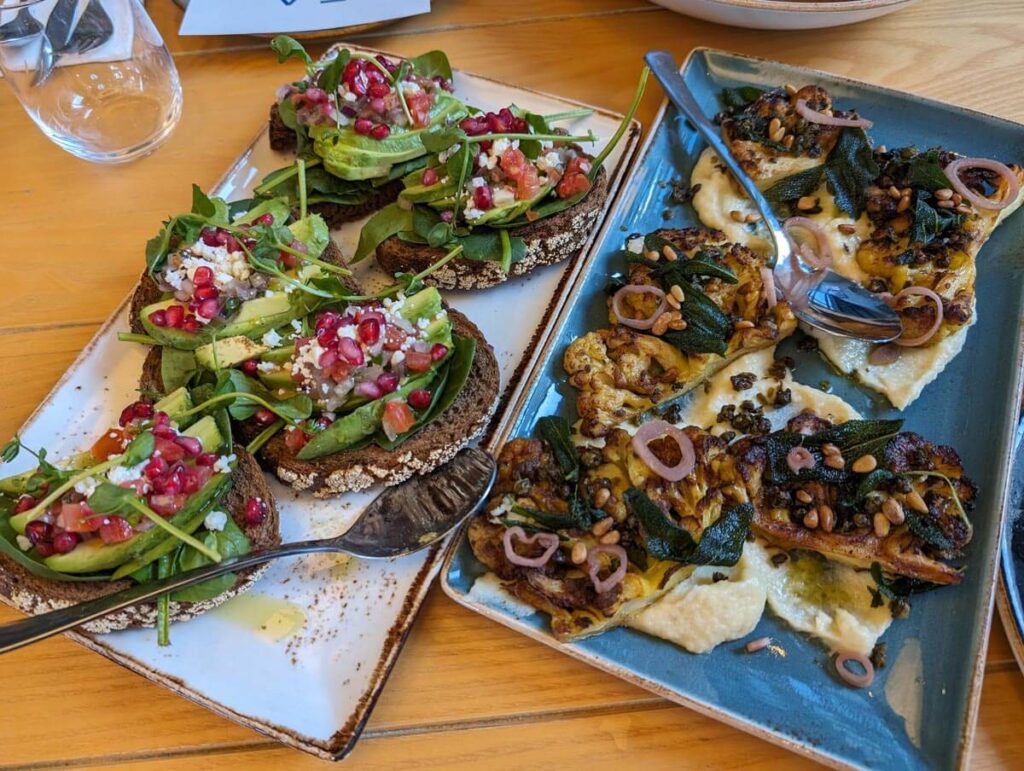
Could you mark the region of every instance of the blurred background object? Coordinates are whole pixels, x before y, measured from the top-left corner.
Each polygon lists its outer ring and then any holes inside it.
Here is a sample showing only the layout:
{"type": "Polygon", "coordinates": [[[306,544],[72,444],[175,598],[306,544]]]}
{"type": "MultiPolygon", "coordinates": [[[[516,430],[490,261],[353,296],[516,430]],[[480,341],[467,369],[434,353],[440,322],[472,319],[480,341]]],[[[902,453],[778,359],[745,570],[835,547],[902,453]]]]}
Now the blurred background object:
{"type": "Polygon", "coordinates": [[[111,163],[130,161],[150,153],[171,134],[181,114],[182,94],[175,63],[139,0],[0,0],[0,69],[25,111],[50,139],[67,152],[89,161],[111,163]]]}
{"type": "Polygon", "coordinates": [[[652,0],[657,4],[686,15],[705,20],[733,26],[757,29],[788,30],[813,29],[846,25],[885,15],[909,6],[919,0],[652,0]]]}

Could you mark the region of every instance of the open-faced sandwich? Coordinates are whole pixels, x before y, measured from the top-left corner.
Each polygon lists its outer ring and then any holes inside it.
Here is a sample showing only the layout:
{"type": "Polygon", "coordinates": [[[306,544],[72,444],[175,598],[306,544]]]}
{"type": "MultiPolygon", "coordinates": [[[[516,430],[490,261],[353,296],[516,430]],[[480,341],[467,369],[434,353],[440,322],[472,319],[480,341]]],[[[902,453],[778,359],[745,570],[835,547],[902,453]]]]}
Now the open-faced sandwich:
{"type": "Polygon", "coordinates": [[[553,126],[557,120],[579,116],[575,113],[544,117],[511,105],[494,112],[473,112],[454,125],[427,130],[422,139],[430,154],[425,168],[407,174],[398,201],[375,214],[364,226],[354,261],[373,255],[387,273],[423,271],[457,245],[464,247],[460,257],[432,273],[427,282],[443,288],[471,289],[489,287],[542,266],[564,261],[580,252],[596,225],[608,195],[608,176],[603,162],[628,128],[642,94],[647,73],[645,69],[636,97],[614,136],[596,156],[589,155],[578,143],[595,141],[592,134],[574,136],[553,126]]]}
{"type": "Polygon", "coordinates": [[[570,384],[579,389],[577,408],[584,436],[601,437],[605,431],[701,384],[738,356],[773,345],[796,330],[796,321],[786,301],[778,301],[765,259],[743,245],[727,242],[723,233],[692,228],[656,231],[643,237],[631,236],[623,253],[627,273],[612,280],[609,302],[610,327],[587,333],[570,343],[563,357],[570,384]]]}
{"type": "MultiPolygon", "coordinates": [[[[334,230],[395,200],[402,187],[402,177],[426,166],[428,153],[422,137],[430,127],[444,128],[468,114],[466,108],[454,94],[452,72],[444,52],[433,51],[411,59],[370,55],[340,47],[333,48],[315,63],[296,40],[282,34],[271,42],[280,62],[295,58],[305,62],[305,76],[280,88],[270,112],[269,138],[272,149],[295,153],[307,163],[310,205],[334,230]]],[[[256,189],[257,195],[285,195],[295,202],[298,197],[297,176],[292,165],[269,174],[256,189]]]]}
{"type": "MultiPolygon", "coordinates": [[[[210,403],[197,403],[187,390],[181,388],[156,401],[138,401],[124,408],[117,426],[108,430],[88,449],[62,461],[50,462],[44,449],[36,452],[38,467],[0,481],[0,588],[16,607],[28,613],[41,613],[116,592],[130,586],[280,543],[278,513],[262,472],[251,455],[233,444],[226,416],[210,403]]],[[[262,568],[254,568],[181,590],[154,603],[136,605],[84,626],[89,631],[100,633],[136,626],[158,626],[160,643],[166,644],[168,622],[194,617],[252,586],[262,568]]],[[[10,462],[24,448],[16,438],[3,449],[3,459],[10,462]]]]}
{"type": "MultiPolygon", "coordinates": [[[[974,287],[978,252],[998,224],[1024,201],[1021,186],[1024,170],[987,159],[964,158],[947,149],[873,148],[866,132],[873,124],[853,112],[836,110],[829,95],[818,86],[786,87],[765,92],[746,88],[726,92],[721,127],[731,149],[774,206],[808,268],[828,267],[889,298],[904,324],[904,333],[897,342],[877,348],[814,330],[823,353],[837,368],[885,394],[900,409],[913,401],[963,347],[967,332],[975,319],[974,287]]],[[[729,237],[762,252],[769,248],[757,214],[710,148],[699,159],[692,176],[693,205],[704,225],[723,229],[729,237]]],[[[801,284],[804,295],[811,284],[801,284]]]]}

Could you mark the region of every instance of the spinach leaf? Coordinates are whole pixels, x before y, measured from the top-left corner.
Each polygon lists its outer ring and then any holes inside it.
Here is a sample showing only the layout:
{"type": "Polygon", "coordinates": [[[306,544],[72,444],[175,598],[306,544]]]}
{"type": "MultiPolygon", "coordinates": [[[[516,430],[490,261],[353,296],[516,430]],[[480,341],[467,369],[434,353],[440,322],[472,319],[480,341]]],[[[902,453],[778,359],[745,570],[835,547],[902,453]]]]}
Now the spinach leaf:
{"type": "Polygon", "coordinates": [[[270,46],[273,51],[277,54],[278,63],[282,63],[290,59],[295,58],[302,59],[308,71],[313,68],[313,61],[302,45],[295,39],[287,35],[277,35],[272,40],[270,46]]]}
{"type": "Polygon", "coordinates": [[[465,132],[456,124],[447,125],[436,125],[421,134],[421,141],[425,149],[430,153],[440,153],[450,148],[457,143],[466,140],[465,132]]]}
{"type": "Polygon", "coordinates": [[[825,175],[838,207],[845,212],[856,218],[860,216],[864,209],[866,190],[878,176],[880,171],[864,129],[847,127],[841,130],[838,141],[826,160],[825,167],[825,175]]]}
{"type": "Polygon", "coordinates": [[[452,70],[445,52],[438,50],[433,50],[408,60],[414,72],[421,77],[431,78],[439,76],[450,82],[453,78],[452,70]]]}
{"type": "Polygon", "coordinates": [[[134,489],[120,487],[110,482],[102,481],[88,498],[87,503],[92,510],[99,514],[133,515],[138,513],[136,508],[128,502],[136,500],[137,495],[134,489]]]}
{"type": "Polygon", "coordinates": [[[567,420],[559,416],[548,416],[538,419],[536,426],[536,431],[545,442],[550,446],[565,480],[571,482],[577,481],[579,476],[579,461],[577,451],[571,437],[571,429],[567,420]]]}
{"type": "Polygon", "coordinates": [[[217,213],[217,208],[212,199],[205,194],[199,186],[193,183],[192,188],[192,213],[201,215],[206,218],[213,218],[217,213]]]}
{"type": "Polygon", "coordinates": [[[413,215],[412,211],[400,208],[395,202],[377,211],[361,229],[358,245],[352,261],[358,262],[371,255],[384,240],[403,231],[413,230],[413,215]]]}
{"type": "MultiPolygon", "coordinates": [[[[478,230],[466,235],[456,237],[455,241],[463,247],[462,258],[473,260],[502,262],[502,239],[498,232],[491,230],[478,230]]],[[[524,260],[526,252],[526,242],[521,236],[509,237],[509,263],[514,264],[524,260]]]]}
{"type": "Polygon", "coordinates": [[[640,525],[647,554],[658,559],[692,564],[732,566],[739,561],[754,512],[752,504],[741,504],[722,511],[718,519],[704,530],[699,541],[695,541],[689,531],[677,525],[639,488],[631,488],[625,492],[624,500],[628,510],[636,519],[640,525]]]}
{"type": "Polygon", "coordinates": [[[193,351],[177,349],[164,346],[161,351],[161,376],[164,392],[169,393],[188,384],[196,374],[199,368],[193,351]]]}
{"type": "MultiPolygon", "coordinates": [[[[223,531],[207,531],[202,540],[205,545],[220,554],[223,559],[246,555],[251,551],[251,542],[229,514],[223,531]]],[[[236,574],[229,573],[172,593],[171,598],[179,602],[199,602],[214,598],[222,594],[233,586],[237,578],[236,574]]],[[[213,563],[207,556],[184,543],[178,550],[173,560],[172,575],[208,565],[213,563]]]]}
{"type": "Polygon", "coordinates": [[[351,52],[347,49],[341,49],[337,54],[324,68],[321,72],[317,80],[317,85],[329,95],[336,95],[343,72],[351,57],[351,52]]]}
{"type": "MultiPolygon", "coordinates": [[[[279,416],[295,422],[308,418],[312,412],[312,401],[304,394],[298,394],[287,399],[279,399],[257,380],[247,377],[239,370],[231,368],[219,371],[213,394],[217,396],[223,396],[230,393],[251,394],[271,404],[279,416]]],[[[254,401],[239,396],[228,402],[227,409],[233,419],[242,420],[250,418],[262,406],[254,401]]]]}

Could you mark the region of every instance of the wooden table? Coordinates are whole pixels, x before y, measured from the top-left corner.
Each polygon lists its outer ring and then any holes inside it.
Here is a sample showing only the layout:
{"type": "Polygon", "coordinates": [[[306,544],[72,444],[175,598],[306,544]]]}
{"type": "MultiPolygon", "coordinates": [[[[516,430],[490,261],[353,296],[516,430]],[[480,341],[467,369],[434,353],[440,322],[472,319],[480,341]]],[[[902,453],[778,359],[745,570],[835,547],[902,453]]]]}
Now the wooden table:
{"type": "MultiPolygon", "coordinates": [[[[178,38],[179,12],[169,0],[150,0],[150,9],[176,58],[186,93],[184,115],[176,134],[152,157],[121,169],[92,166],[62,153],[35,129],[6,88],[0,88],[0,144],[4,151],[4,183],[0,192],[0,284],[5,290],[0,312],[0,437],[12,435],[134,283],[141,265],[143,244],[167,214],[188,208],[191,182],[211,185],[256,132],[283,75],[263,41],[246,37],[178,38]]],[[[644,50],[667,47],[681,59],[695,45],[713,46],[818,68],[951,101],[1024,122],[1024,4],[1019,0],[928,0],[893,16],[834,31],[791,33],[745,31],[689,20],[638,0],[518,0],[508,3],[434,0],[435,12],[359,36],[367,44],[408,55],[443,48],[458,67],[620,110],[627,105],[644,50]]],[[[434,588],[349,767],[372,768],[417,764],[420,768],[533,767],[759,767],[805,764],[784,751],[575,662],[455,605],[434,588]]],[[[308,768],[325,764],[228,722],[61,638],[0,658],[3,697],[0,767],[99,766],[121,764],[153,771],[175,768],[308,768]]],[[[973,766],[1024,768],[1024,685],[997,620],[991,636],[973,766]]],[[[652,87],[638,117],[649,123],[661,98],[652,87]]],[[[0,607],[0,622],[18,615],[0,607]]]]}

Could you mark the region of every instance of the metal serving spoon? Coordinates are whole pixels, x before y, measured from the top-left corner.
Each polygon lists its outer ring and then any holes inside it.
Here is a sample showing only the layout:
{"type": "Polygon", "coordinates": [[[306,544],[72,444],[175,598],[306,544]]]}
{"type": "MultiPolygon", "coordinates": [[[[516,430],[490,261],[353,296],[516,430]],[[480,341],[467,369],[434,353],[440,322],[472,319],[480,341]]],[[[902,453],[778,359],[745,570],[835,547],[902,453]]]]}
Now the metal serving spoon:
{"type": "Polygon", "coordinates": [[[398,557],[418,551],[439,541],[469,516],[477,512],[486,500],[496,478],[496,463],[490,455],[480,449],[468,448],[459,453],[451,462],[433,472],[387,489],[369,505],[349,531],[336,538],[291,543],[146,583],[88,602],[0,626],[0,654],[17,649],[122,609],[227,573],[258,565],[277,558],[312,553],[346,553],[364,559],[382,559],[398,557]]]}
{"type": "MultiPolygon", "coordinates": [[[[832,334],[879,343],[888,342],[898,337],[902,331],[899,316],[881,298],[854,282],[829,269],[824,269],[818,284],[807,293],[806,304],[790,304],[794,314],[802,321],[832,334]]],[[[795,255],[778,219],[754,182],[736,161],[716,128],[705,116],[680,74],[673,55],[666,51],[650,51],[645,56],[645,60],[671,101],[695,127],[734,176],[760,213],[773,241],[776,260],[774,271],[781,289],[793,285],[793,259],[799,260],[799,255],[795,255]]],[[[801,261],[799,266],[806,272],[814,272],[801,261]]]]}

